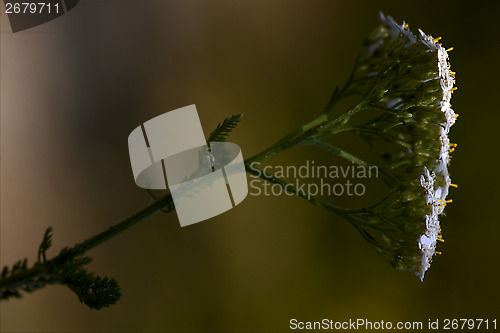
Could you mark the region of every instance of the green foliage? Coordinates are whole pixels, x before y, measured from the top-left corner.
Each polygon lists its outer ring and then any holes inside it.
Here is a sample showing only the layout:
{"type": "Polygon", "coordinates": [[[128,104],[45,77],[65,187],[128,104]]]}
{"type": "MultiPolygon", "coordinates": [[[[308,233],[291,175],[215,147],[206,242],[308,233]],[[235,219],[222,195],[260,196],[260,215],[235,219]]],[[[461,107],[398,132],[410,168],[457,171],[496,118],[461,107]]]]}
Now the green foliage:
{"type": "MultiPolygon", "coordinates": [[[[1,279],[6,279],[12,276],[23,273],[27,270],[27,259],[25,258],[24,260],[20,260],[11,266],[13,267],[5,266],[3,267],[1,275],[1,279]]],[[[21,296],[18,290],[12,289],[2,288],[0,284],[0,295],[2,299],[11,297],[20,298],[21,296]]],[[[23,290],[30,291],[25,289],[23,290]]]]}
{"type": "Polygon", "coordinates": [[[64,282],[72,291],[76,293],[80,301],[85,304],[91,309],[99,310],[114,304],[121,298],[121,290],[116,280],[112,278],[96,276],[94,274],[87,271],[80,266],[75,266],[69,271],[65,272],[64,277],[64,282]]]}
{"type": "Polygon", "coordinates": [[[243,114],[237,114],[225,119],[222,123],[218,124],[218,125],[214,131],[212,131],[207,141],[208,142],[221,142],[226,140],[226,138],[231,131],[236,127],[243,117],[243,114]]]}
{"type": "Polygon", "coordinates": [[[98,310],[116,303],[121,298],[121,291],[117,281],[111,278],[98,276],[86,270],[84,266],[91,262],[92,258],[80,254],[71,248],[64,248],[57,256],[50,260],[46,260],[46,251],[52,246],[52,227],[48,227],[44,235],[38,251],[38,261],[30,268],[28,268],[27,259],[19,261],[10,268],[6,266],[3,268],[0,280],[0,299],[18,298],[22,297],[21,292],[31,292],[52,284],[62,284],[66,285],[78,296],[79,300],[90,308],[98,310]]]}

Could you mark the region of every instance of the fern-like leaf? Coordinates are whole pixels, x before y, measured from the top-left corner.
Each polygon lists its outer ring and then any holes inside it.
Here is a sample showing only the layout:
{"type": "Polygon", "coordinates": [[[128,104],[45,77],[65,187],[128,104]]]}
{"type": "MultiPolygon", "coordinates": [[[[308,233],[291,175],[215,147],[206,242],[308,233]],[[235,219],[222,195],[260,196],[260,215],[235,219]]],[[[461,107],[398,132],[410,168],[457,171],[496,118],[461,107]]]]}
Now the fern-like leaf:
{"type": "Polygon", "coordinates": [[[91,309],[99,310],[114,304],[121,298],[121,290],[119,285],[116,280],[112,278],[96,276],[83,269],[79,269],[77,272],[73,272],[71,275],[66,277],[65,282],[70,289],[76,293],[80,301],[85,304],[91,309]]]}
{"type": "Polygon", "coordinates": [[[88,306],[92,309],[98,310],[116,303],[121,298],[121,292],[120,287],[116,280],[112,278],[97,276],[87,270],[84,266],[91,262],[92,258],[80,255],[74,248],[63,248],[58,255],[50,260],[46,260],[46,251],[51,247],[52,241],[52,226],[45,231],[42,242],[39,247],[38,254],[38,261],[29,269],[27,265],[27,259],[21,260],[17,262],[11,267],[6,266],[2,269],[0,277],[0,299],[19,298],[22,296],[21,291],[30,292],[44,287],[48,285],[59,284],[67,285],[78,297],[80,301],[88,306]]]}
{"type": "Polygon", "coordinates": [[[52,234],[53,228],[49,226],[46,230],[41,243],[39,247],[38,256],[38,262],[41,262],[43,258],[43,262],[46,262],[46,251],[51,247],[52,243],[52,234]]]}
{"type": "Polygon", "coordinates": [[[231,131],[236,127],[241,120],[243,116],[243,114],[237,114],[225,119],[222,123],[218,124],[217,128],[213,131],[211,133],[207,141],[210,142],[221,142],[226,140],[226,138],[231,131]]]}

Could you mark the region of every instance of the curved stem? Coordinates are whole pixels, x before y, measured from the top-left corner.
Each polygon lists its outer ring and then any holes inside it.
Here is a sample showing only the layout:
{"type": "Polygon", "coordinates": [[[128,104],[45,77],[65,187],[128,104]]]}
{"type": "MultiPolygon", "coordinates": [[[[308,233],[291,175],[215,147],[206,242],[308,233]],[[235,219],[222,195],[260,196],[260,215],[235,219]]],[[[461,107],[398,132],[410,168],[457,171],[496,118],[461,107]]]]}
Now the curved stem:
{"type": "Polygon", "coordinates": [[[367,167],[372,165],[349,153],[322,140],[314,140],[313,143],[317,146],[337,155],[357,165],[367,167]]]}
{"type": "Polygon", "coordinates": [[[76,256],[84,253],[104,242],[110,239],[136,224],[165,207],[168,209],[164,212],[171,212],[174,208],[172,194],[168,194],[156,200],[138,212],[128,218],[109,228],[105,231],[90,238],[80,243],[75,245],[72,249],[76,256]]]}
{"type": "Polygon", "coordinates": [[[379,129],[371,128],[356,126],[357,127],[353,127],[349,130],[351,130],[358,134],[363,133],[369,134],[374,136],[377,137],[384,137],[384,136],[388,138],[393,142],[405,148],[410,149],[412,148],[411,144],[410,144],[399,139],[390,134],[380,130],[379,129]]]}
{"type": "Polygon", "coordinates": [[[309,201],[312,204],[329,210],[334,212],[343,217],[345,217],[349,212],[349,211],[324,201],[298,188],[292,184],[285,181],[284,180],[255,167],[251,164],[246,164],[245,162],[246,171],[251,174],[258,176],[258,177],[270,182],[281,186],[286,192],[294,194],[309,201]]]}
{"type": "MultiPolygon", "coordinates": [[[[0,299],[8,298],[8,291],[28,283],[36,279],[40,279],[49,274],[49,267],[51,267],[63,258],[70,256],[74,257],[82,255],[106,241],[116,236],[162,209],[166,207],[165,213],[174,210],[173,199],[170,193],[153,202],[136,213],[104,231],[94,236],[63,251],[57,256],[43,263],[37,262],[31,267],[0,279],[0,299]]],[[[311,196],[292,185],[279,178],[270,175],[251,166],[252,161],[245,161],[245,166],[247,171],[252,174],[257,175],[261,178],[272,183],[277,184],[285,188],[288,192],[293,193],[307,200],[314,205],[323,207],[344,217],[346,211],[340,208],[311,196]]],[[[265,159],[266,153],[260,158],[265,159]]],[[[51,283],[58,283],[54,279],[51,283]]]]}
{"type": "Polygon", "coordinates": [[[256,162],[260,162],[286,150],[299,146],[310,145],[312,139],[321,138],[329,136],[353,129],[353,127],[347,125],[347,123],[354,114],[366,108],[365,103],[361,102],[354,107],[348,110],[335,118],[328,120],[328,117],[326,113],[322,114],[308,123],[298,128],[287,135],[270,147],[262,152],[244,161],[249,163],[256,162]]]}
{"type": "Polygon", "coordinates": [[[397,183],[397,180],[390,174],[386,170],[379,167],[375,165],[369,163],[345,151],[322,140],[314,140],[313,143],[318,146],[347,160],[357,165],[364,167],[375,167],[377,171],[377,178],[379,173],[383,181],[390,185],[393,185],[397,183]]]}
{"type": "MultiPolygon", "coordinates": [[[[45,281],[49,283],[61,283],[55,276],[54,267],[68,259],[80,256],[106,241],[114,237],[164,208],[164,212],[175,210],[171,193],[153,201],[153,202],[136,213],[104,231],[84,241],[62,251],[56,256],[48,261],[44,258],[43,263],[37,262],[30,268],[11,274],[0,279],[0,299],[8,298],[12,296],[19,296],[17,289],[31,291],[41,288],[44,284],[29,286],[35,281],[45,281]]],[[[346,125],[351,116],[365,107],[361,103],[334,119],[328,120],[327,110],[310,122],[296,129],[272,146],[260,153],[245,161],[246,171],[272,183],[280,185],[287,191],[307,200],[312,204],[332,211],[343,217],[348,217],[348,211],[312,196],[302,190],[279,178],[252,167],[252,163],[265,160],[281,152],[298,146],[311,145],[311,138],[318,136],[322,137],[341,132],[349,128],[346,125]]]]}
{"type": "Polygon", "coordinates": [[[329,102],[325,108],[325,113],[327,114],[331,113],[335,106],[342,98],[346,97],[348,89],[352,84],[356,82],[354,78],[357,70],[360,64],[361,57],[365,50],[365,46],[363,45],[358,53],[352,70],[346,83],[341,90],[335,89],[329,102]]]}
{"type": "MultiPolygon", "coordinates": [[[[86,240],[60,252],[57,256],[48,261],[44,258],[43,263],[37,262],[30,268],[9,275],[0,279],[0,299],[8,298],[16,294],[11,293],[12,290],[31,283],[36,280],[40,281],[45,280],[50,281],[50,283],[61,283],[50,277],[50,267],[52,267],[65,258],[82,255],[93,248],[126,230],[163,208],[167,206],[167,211],[171,211],[174,209],[172,196],[168,194],[163,197],[156,200],[138,212],[104,231],[86,240]]],[[[43,285],[27,289],[30,291],[41,288],[43,285]]]]}

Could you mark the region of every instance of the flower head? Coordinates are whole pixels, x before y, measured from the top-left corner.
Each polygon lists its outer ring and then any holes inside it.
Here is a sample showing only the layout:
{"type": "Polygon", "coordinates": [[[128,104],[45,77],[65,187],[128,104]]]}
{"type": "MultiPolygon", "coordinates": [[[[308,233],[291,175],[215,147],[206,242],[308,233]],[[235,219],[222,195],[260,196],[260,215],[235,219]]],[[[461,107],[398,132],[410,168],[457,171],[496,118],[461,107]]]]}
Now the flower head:
{"type": "Polygon", "coordinates": [[[448,135],[458,116],[451,107],[451,98],[455,89],[455,73],[449,68],[448,53],[451,49],[446,49],[439,43],[440,39],[427,35],[421,29],[416,35],[411,32],[407,23],[399,25],[391,18],[380,13],[381,25],[374,31],[365,44],[365,52],[361,57],[356,70],[355,81],[360,83],[352,90],[362,95],[362,103],[381,113],[375,119],[357,127],[357,132],[374,146],[383,142],[381,154],[388,162],[381,167],[387,173],[386,182],[394,189],[392,195],[371,208],[353,214],[351,221],[363,226],[363,231],[370,235],[371,242],[383,257],[389,260],[397,269],[410,270],[423,280],[435,254],[438,241],[442,241],[439,216],[443,214],[446,204],[452,201],[447,199],[451,180],[448,170],[450,155],[457,145],[449,142],[448,135]]]}

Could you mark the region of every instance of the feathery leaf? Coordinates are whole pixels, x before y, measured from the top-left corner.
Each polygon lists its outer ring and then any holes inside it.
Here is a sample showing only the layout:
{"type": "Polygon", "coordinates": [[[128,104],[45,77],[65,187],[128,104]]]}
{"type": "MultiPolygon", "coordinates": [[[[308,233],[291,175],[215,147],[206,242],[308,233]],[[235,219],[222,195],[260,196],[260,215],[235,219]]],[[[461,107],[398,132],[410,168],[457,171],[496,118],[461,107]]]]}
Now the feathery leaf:
{"type": "Polygon", "coordinates": [[[48,227],[45,232],[43,239],[39,247],[38,256],[38,262],[41,262],[43,258],[43,262],[46,262],[46,251],[51,247],[52,243],[52,233],[53,229],[52,227],[48,227]]]}
{"type": "Polygon", "coordinates": [[[207,141],[208,142],[221,142],[226,140],[226,138],[231,131],[236,127],[241,120],[243,116],[243,114],[237,114],[225,119],[222,123],[218,124],[217,128],[213,131],[211,133],[207,141]]]}

